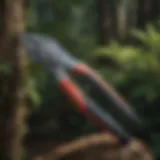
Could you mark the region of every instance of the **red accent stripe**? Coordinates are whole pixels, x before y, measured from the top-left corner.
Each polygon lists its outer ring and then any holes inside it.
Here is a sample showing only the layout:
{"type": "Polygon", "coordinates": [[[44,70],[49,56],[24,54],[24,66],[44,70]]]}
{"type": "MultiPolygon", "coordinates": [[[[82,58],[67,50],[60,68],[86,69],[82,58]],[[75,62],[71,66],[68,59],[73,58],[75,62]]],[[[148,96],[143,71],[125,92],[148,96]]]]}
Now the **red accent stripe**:
{"type": "Polygon", "coordinates": [[[81,73],[83,77],[83,74],[92,76],[92,77],[98,81],[100,85],[102,85],[105,89],[106,87],[106,90],[110,92],[110,93],[121,106],[127,108],[131,113],[131,111],[128,105],[120,95],[116,93],[116,91],[111,87],[109,83],[105,82],[97,73],[86,65],[85,64],[81,64],[77,65],[73,70],[72,73],[74,74],[81,75],[81,73]]]}
{"type": "Polygon", "coordinates": [[[86,105],[85,100],[77,87],[77,86],[68,79],[63,79],[58,83],[63,92],[68,96],[76,106],[87,118],[91,121],[102,131],[106,131],[107,126],[101,121],[89,113],[87,109],[87,103],[86,105]]]}
{"type": "Polygon", "coordinates": [[[82,95],[79,90],[74,83],[73,83],[68,79],[64,78],[66,79],[63,79],[58,83],[63,92],[69,97],[67,98],[70,98],[73,102],[74,103],[77,105],[78,105],[79,108],[77,109],[79,109],[83,112],[86,112],[86,106],[85,101],[82,95]]]}

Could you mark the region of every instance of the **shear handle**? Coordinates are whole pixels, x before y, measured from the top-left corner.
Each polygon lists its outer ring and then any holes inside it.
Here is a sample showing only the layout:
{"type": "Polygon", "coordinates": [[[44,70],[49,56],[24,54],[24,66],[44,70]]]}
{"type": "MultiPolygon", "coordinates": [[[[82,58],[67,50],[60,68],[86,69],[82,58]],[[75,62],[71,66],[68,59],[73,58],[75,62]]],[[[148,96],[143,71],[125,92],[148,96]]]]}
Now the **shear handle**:
{"type": "Polygon", "coordinates": [[[121,125],[117,122],[115,120],[109,113],[105,112],[98,107],[90,98],[86,97],[83,96],[79,89],[69,78],[70,77],[65,77],[58,82],[58,84],[60,88],[66,95],[84,115],[90,120],[94,122],[97,126],[98,128],[99,126],[101,130],[108,130],[108,128],[117,136],[124,142],[126,142],[128,141],[130,137],[121,125]]]}
{"type": "Polygon", "coordinates": [[[144,126],[143,128],[142,122],[131,107],[124,101],[120,95],[118,95],[116,91],[106,82],[104,82],[102,78],[95,72],[86,65],[82,64],[81,65],[77,65],[72,71],[72,74],[75,76],[82,78],[89,84],[93,86],[97,94],[103,98],[104,102],[105,102],[107,107],[106,108],[111,115],[118,121],[126,127],[130,133],[137,135],[140,134],[136,132],[143,132],[144,126]],[[108,102],[109,100],[109,104],[108,102]]]}

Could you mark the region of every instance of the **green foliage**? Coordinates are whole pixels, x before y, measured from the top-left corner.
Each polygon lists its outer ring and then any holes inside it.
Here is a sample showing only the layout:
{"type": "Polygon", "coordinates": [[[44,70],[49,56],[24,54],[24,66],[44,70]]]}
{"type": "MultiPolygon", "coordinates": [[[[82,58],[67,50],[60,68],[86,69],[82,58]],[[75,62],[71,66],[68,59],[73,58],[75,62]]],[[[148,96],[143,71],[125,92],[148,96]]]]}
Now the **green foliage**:
{"type": "Polygon", "coordinates": [[[149,25],[146,31],[143,31],[135,30],[132,32],[135,37],[139,39],[143,46],[139,47],[136,47],[132,45],[128,46],[123,46],[116,42],[111,42],[111,44],[107,47],[98,49],[96,52],[96,56],[104,56],[108,58],[112,59],[118,64],[122,67],[129,67],[127,68],[133,67],[131,68],[147,71],[153,71],[153,70],[158,72],[159,70],[159,62],[160,58],[159,57],[160,47],[159,42],[160,44],[160,34],[153,26],[149,25]],[[145,58],[144,56],[145,54],[145,58]]]}
{"type": "Polygon", "coordinates": [[[133,35],[134,36],[137,38],[140,38],[138,39],[142,42],[143,46],[144,44],[145,46],[149,52],[151,52],[155,54],[155,56],[159,56],[160,48],[159,41],[160,43],[160,35],[159,31],[157,31],[153,25],[149,24],[148,26],[147,24],[146,30],[143,31],[135,30],[131,32],[133,35]]]}
{"type": "Polygon", "coordinates": [[[41,93],[43,90],[45,86],[45,81],[46,83],[47,78],[46,74],[43,68],[37,64],[36,64],[31,61],[29,61],[29,74],[28,91],[28,99],[29,104],[32,109],[33,110],[38,109],[40,107],[41,101],[43,98],[41,93]]]}
{"type": "MultiPolygon", "coordinates": [[[[147,103],[153,102],[154,101],[159,97],[160,77],[158,73],[159,73],[160,69],[160,58],[159,56],[160,48],[158,45],[160,42],[160,34],[153,27],[149,26],[146,32],[138,31],[134,31],[134,36],[138,37],[141,42],[141,43],[145,45],[140,47],[131,46],[133,45],[127,46],[121,45],[115,42],[113,42],[107,47],[98,49],[95,54],[96,58],[101,57],[111,60],[120,67],[116,68],[118,69],[111,70],[112,78],[113,83],[117,86],[120,85],[131,85],[137,87],[132,91],[130,91],[131,95],[129,96],[136,98],[143,97],[147,103]],[[134,81],[134,84],[130,83],[134,81]],[[145,46],[147,46],[147,50],[146,48],[145,46]]],[[[110,73],[110,69],[109,72],[106,67],[106,74],[110,73]]]]}

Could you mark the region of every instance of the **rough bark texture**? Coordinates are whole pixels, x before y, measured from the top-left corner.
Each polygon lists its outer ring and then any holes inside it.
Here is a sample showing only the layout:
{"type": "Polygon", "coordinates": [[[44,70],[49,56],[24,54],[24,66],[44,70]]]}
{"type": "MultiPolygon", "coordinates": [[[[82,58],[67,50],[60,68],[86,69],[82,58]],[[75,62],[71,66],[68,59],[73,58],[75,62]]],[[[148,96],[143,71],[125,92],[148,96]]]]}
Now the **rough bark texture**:
{"type": "Polygon", "coordinates": [[[133,160],[153,160],[152,155],[149,150],[148,147],[143,144],[137,140],[132,140],[128,145],[122,146],[119,143],[117,138],[109,134],[104,133],[106,134],[96,134],[94,135],[81,137],[80,139],[59,146],[53,149],[52,149],[47,153],[43,155],[39,154],[39,156],[36,156],[31,159],[33,160],[83,160],[133,160]]]}
{"type": "Polygon", "coordinates": [[[21,155],[20,156],[22,146],[21,145],[21,140],[24,129],[24,123],[26,111],[25,102],[24,104],[26,92],[26,76],[25,78],[26,70],[26,60],[24,50],[18,37],[22,33],[24,29],[23,4],[23,0],[1,0],[0,3],[0,58],[1,64],[2,60],[6,65],[10,67],[10,72],[6,74],[5,72],[0,74],[0,81],[2,82],[0,88],[0,97],[1,101],[0,106],[0,131],[1,129],[0,138],[1,143],[0,148],[0,159],[7,160],[19,160],[21,155]]]}

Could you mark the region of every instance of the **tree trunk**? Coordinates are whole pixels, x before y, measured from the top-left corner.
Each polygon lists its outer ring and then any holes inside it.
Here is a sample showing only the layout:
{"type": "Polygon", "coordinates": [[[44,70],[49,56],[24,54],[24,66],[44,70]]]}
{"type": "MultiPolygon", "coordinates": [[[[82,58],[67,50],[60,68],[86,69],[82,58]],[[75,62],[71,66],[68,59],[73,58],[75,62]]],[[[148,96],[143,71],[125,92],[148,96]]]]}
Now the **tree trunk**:
{"type": "Polygon", "coordinates": [[[99,40],[99,44],[104,45],[108,44],[110,40],[115,39],[117,34],[116,16],[116,4],[115,0],[97,0],[98,19],[98,26],[99,40]]]}
{"type": "Polygon", "coordinates": [[[18,37],[24,31],[24,27],[23,0],[1,0],[0,3],[0,65],[2,60],[9,69],[7,73],[5,69],[4,71],[0,73],[0,100],[1,98],[0,105],[0,131],[1,129],[0,136],[0,143],[1,141],[0,150],[0,159],[7,160],[20,160],[21,152],[21,139],[24,132],[24,122],[26,114],[26,107],[24,102],[26,95],[26,77],[25,75],[27,70],[26,67],[27,63],[23,47],[18,37]]]}
{"type": "Polygon", "coordinates": [[[139,0],[138,3],[138,11],[137,11],[138,13],[137,28],[144,29],[146,25],[147,24],[151,22],[153,22],[159,18],[160,10],[160,1],[158,0],[139,0]]]}
{"type": "Polygon", "coordinates": [[[128,41],[130,37],[130,30],[136,27],[137,19],[137,1],[139,0],[119,0],[117,3],[117,19],[118,25],[117,23],[118,36],[120,41],[124,41],[125,43],[128,42],[128,41]]]}

